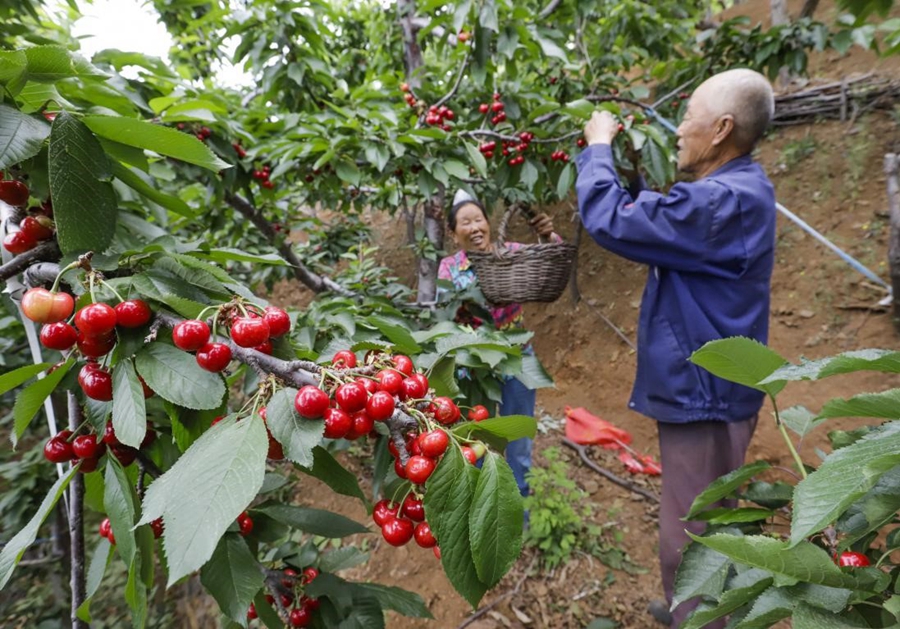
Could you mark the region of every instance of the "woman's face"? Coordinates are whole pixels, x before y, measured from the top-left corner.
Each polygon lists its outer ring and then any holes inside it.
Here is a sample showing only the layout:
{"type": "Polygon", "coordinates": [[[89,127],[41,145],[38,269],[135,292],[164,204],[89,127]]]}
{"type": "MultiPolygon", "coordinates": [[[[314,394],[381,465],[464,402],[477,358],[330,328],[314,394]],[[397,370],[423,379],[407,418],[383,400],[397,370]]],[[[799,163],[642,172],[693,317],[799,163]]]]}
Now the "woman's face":
{"type": "Polygon", "coordinates": [[[481,209],[477,205],[469,204],[461,207],[456,213],[456,227],[453,233],[456,244],[463,250],[480,251],[488,251],[491,247],[491,233],[490,226],[481,209]]]}

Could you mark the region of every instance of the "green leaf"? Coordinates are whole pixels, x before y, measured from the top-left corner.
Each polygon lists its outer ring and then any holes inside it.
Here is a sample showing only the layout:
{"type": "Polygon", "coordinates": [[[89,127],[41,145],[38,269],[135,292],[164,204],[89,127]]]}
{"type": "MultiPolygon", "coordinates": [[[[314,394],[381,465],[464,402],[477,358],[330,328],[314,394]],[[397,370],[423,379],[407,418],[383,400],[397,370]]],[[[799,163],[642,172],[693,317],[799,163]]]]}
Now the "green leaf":
{"type": "Polygon", "coordinates": [[[720,596],[724,589],[731,562],[725,555],[700,544],[691,543],[684,550],[681,562],[676,573],[673,598],[673,605],[677,605],[692,598],[701,596],[716,599],[720,596]]]}
{"type": "Polygon", "coordinates": [[[749,483],[741,497],[745,500],[754,502],[764,507],[772,509],[777,509],[788,505],[793,498],[794,485],[782,482],[771,483],[760,481],[749,483]]]}
{"type": "Polygon", "coordinates": [[[360,171],[354,163],[345,159],[340,159],[335,165],[336,172],[339,178],[353,186],[358,187],[360,182],[360,171]]]}
{"type": "Polygon", "coordinates": [[[794,509],[791,530],[791,542],[793,546],[831,523],[851,504],[872,489],[883,474],[900,464],[900,422],[888,422],[851,445],[832,452],[823,462],[819,468],[796,486],[794,493],[794,509]]]}
{"type": "Polygon", "coordinates": [[[67,113],[62,111],[54,120],[51,131],[49,149],[49,180],[58,240],[63,253],[81,252],[89,250],[99,253],[105,250],[112,240],[118,212],[116,195],[110,182],[111,174],[110,166],[104,150],[97,139],[83,123],[67,113]]]}
{"type": "Polygon", "coordinates": [[[524,437],[534,438],[537,430],[537,422],[535,417],[520,415],[494,417],[478,422],[463,422],[452,429],[453,433],[464,438],[472,434],[482,431],[501,437],[508,441],[513,441],[524,437]]]}
{"type": "Polygon", "coordinates": [[[433,619],[434,617],[426,606],[420,595],[400,588],[373,583],[357,583],[356,588],[371,594],[380,604],[382,608],[397,612],[407,617],[433,619]]]}
{"type": "Polygon", "coordinates": [[[557,197],[562,200],[566,199],[569,195],[571,191],[574,170],[572,164],[566,164],[560,173],[556,188],[557,197]]]}
{"type": "Polygon", "coordinates": [[[0,51],[0,84],[7,85],[11,83],[19,84],[20,88],[24,81],[23,77],[26,75],[28,61],[24,51],[20,50],[14,51],[0,51]]]}
{"type": "Polygon", "coordinates": [[[151,389],[164,399],[184,407],[196,410],[214,409],[219,407],[225,394],[225,386],[220,376],[203,370],[192,355],[164,343],[154,342],[144,347],[135,357],[137,370],[151,389]]]}
{"type": "Polygon", "coordinates": [[[92,619],[90,613],[90,605],[94,596],[98,590],[110,561],[111,554],[110,551],[112,547],[109,541],[105,538],[99,538],[96,548],[91,558],[86,577],[86,595],[85,599],[76,612],[77,617],[87,623],[91,623],[92,619]]]}
{"type": "Polygon", "coordinates": [[[867,591],[880,591],[884,586],[878,587],[889,578],[877,569],[858,569],[851,573],[843,573],[824,550],[808,542],[804,541],[794,546],[789,546],[787,542],[764,536],[741,536],[719,533],[704,538],[688,534],[695,541],[721,553],[740,563],[766,570],[781,578],[782,582],[804,582],[840,588],[857,589],[867,591]]]}
{"type": "Polygon", "coordinates": [[[537,356],[533,355],[522,355],[521,360],[522,368],[521,373],[515,377],[529,389],[535,389],[553,387],[555,386],[554,381],[546,371],[537,356]]]}
{"type": "Polygon", "coordinates": [[[277,503],[267,503],[254,509],[265,514],[275,520],[288,526],[311,534],[329,538],[340,538],[355,534],[371,532],[367,527],[339,514],[324,510],[277,503]]]}
{"type": "Polygon", "coordinates": [[[322,441],[324,429],[324,421],[303,418],[296,410],[293,402],[298,390],[286,388],[278,391],[273,395],[267,407],[267,425],[273,437],[284,446],[287,458],[301,466],[310,466],[314,464],[313,450],[322,441]]]}
{"type": "Polygon", "coordinates": [[[14,427],[11,436],[12,444],[16,446],[20,438],[40,409],[46,399],[56,388],[75,362],[70,359],[62,365],[45,377],[30,384],[17,394],[13,409],[14,427]]]}
{"type": "Polygon", "coordinates": [[[257,264],[280,266],[287,266],[287,262],[283,258],[276,254],[255,254],[231,248],[214,248],[201,255],[215,262],[224,263],[229,261],[246,262],[257,264]]]}
{"type": "Polygon", "coordinates": [[[324,448],[317,445],[313,450],[314,461],[311,468],[301,466],[298,470],[322,481],[336,492],[342,495],[359,498],[365,505],[366,499],[356,475],[349,472],[324,448]]]}
{"type": "Polygon", "coordinates": [[[130,567],[135,559],[136,547],[134,528],[136,517],[136,496],[124,471],[118,461],[108,461],[105,470],[104,499],[104,508],[109,517],[118,552],[126,566],[130,567]]]}
{"type": "Polygon", "coordinates": [[[539,177],[538,171],[531,159],[525,161],[520,171],[520,180],[526,190],[532,190],[539,177]]]}
{"type": "Polygon", "coordinates": [[[487,164],[485,158],[478,150],[476,146],[467,142],[463,142],[464,145],[469,156],[471,162],[480,176],[483,177],[487,177],[487,164]]]}
{"type": "Polygon", "coordinates": [[[318,567],[321,572],[330,573],[334,573],[360,565],[369,560],[369,554],[362,552],[357,546],[345,546],[328,552],[320,556],[318,563],[318,567]]]}
{"type": "Polygon", "coordinates": [[[214,172],[230,167],[230,165],[220,159],[203,143],[193,136],[167,127],[131,118],[95,115],[84,116],[84,124],[99,136],[124,144],[147,150],[188,163],[193,164],[214,172]]]}
{"type": "Polygon", "coordinates": [[[15,388],[51,367],[53,363],[39,363],[32,365],[26,365],[8,372],[0,376],[0,396],[15,388]]]}
{"type": "Polygon", "coordinates": [[[890,522],[900,508],[900,467],[896,467],[883,475],[872,489],[850,506],[840,517],[837,523],[838,530],[846,534],[841,540],[841,546],[847,547],[890,522]]]}
{"type": "Polygon", "coordinates": [[[72,58],[68,50],[61,46],[46,45],[27,48],[23,51],[27,59],[27,66],[28,80],[43,83],[53,83],[76,74],[72,58]]]}
{"type": "Polygon", "coordinates": [[[479,580],[490,588],[494,587],[510,569],[521,553],[524,518],[523,500],[511,469],[503,458],[492,451],[487,451],[478,479],[469,516],[469,525],[472,554],[479,580]]]}
{"type": "Polygon", "coordinates": [[[386,339],[390,341],[398,352],[405,354],[416,354],[420,352],[421,348],[412,336],[409,329],[394,323],[382,317],[374,316],[370,316],[366,318],[366,322],[380,331],[386,339]]]}
{"type": "Polygon", "coordinates": [[[684,629],[699,629],[716,619],[721,618],[735,611],[757,597],[773,583],[774,579],[768,578],[747,587],[728,590],[724,593],[716,607],[710,610],[698,611],[691,615],[689,619],[680,626],[684,629]]]}
{"type": "Polygon", "coordinates": [[[798,365],[786,365],[775,371],[769,378],[789,381],[816,380],[831,376],[859,371],[873,371],[887,373],[900,373],[900,352],[876,349],[864,349],[842,353],[835,356],[813,361],[805,361],[798,365]]]}
{"type": "Polygon", "coordinates": [[[790,616],[794,607],[795,601],[786,588],[771,587],[757,597],[749,612],[737,626],[741,629],[766,629],[781,620],[790,616]]]}
{"type": "Polygon", "coordinates": [[[784,410],[779,415],[781,421],[790,429],[801,437],[805,436],[814,428],[823,421],[816,419],[816,415],[804,407],[797,405],[784,410]]]}
{"type": "Polygon", "coordinates": [[[766,384],[759,384],[788,361],[769,348],[755,340],[743,337],[734,337],[709,342],[691,355],[689,360],[718,377],[762,391],[774,396],[786,385],[784,381],[773,381],[766,384]]]}
{"type": "Polygon", "coordinates": [[[753,463],[745,465],[717,479],[695,498],[688,513],[684,519],[691,520],[701,511],[707,507],[733,494],[746,482],[759,473],[771,467],[767,461],[757,461],[753,463]]]}
{"type": "Polygon", "coordinates": [[[819,414],[818,418],[855,417],[869,417],[889,419],[895,419],[900,417],[900,389],[892,389],[883,392],[875,393],[867,393],[854,396],[849,399],[832,399],[825,404],[819,414]]]}
{"type": "Polygon", "coordinates": [[[193,218],[196,214],[184,201],[173,195],[167,194],[161,191],[139,174],[117,161],[112,161],[112,167],[113,175],[123,183],[151,201],[184,217],[193,218]]]}
{"type": "Polygon", "coordinates": [[[446,396],[454,399],[459,393],[459,388],[456,381],[456,363],[454,358],[446,356],[436,362],[428,372],[429,384],[439,396],[446,396]]]}
{"type": "Polygon", "coordinates": [[[227,533],[220,541],[208,563],[202,569],[200,575],[201,583],[217,602],[220,608],[229,618],[239,623],[245,623],[249,606],[264,584],[264,577],[261,567],[242,536],[234,533],[227,533]]]}
{"type": "Polygon", "coordinates": [[[114,367],[112,375],[113,385],[112,422],[118,440],[124,444],[138,449],[146,433],[146,412],[143,388],[137,377],[132,360],[123,360],[114,367]]]}
{"type": "Polygon", "coordinates": [[[832,613],[824,611],[803,603],[799,603],[795,608],[792,618],[792,629],[861,629],[871,626],[867,624],[860,624],[846,620],[832,613]]]}
{"type": "Polygon", "coordinates": [[[562,113],[576,118],[585,119],[585,120],[590,118],[597,107],[591,102],[585,99],[580,99],[568,103],[563,107],[562,113]]]}
{"type": "Polygon", "coordinates": [[[461,180],[468,180],[471,176],[467,166],[458,160],[449,159],[443,162],[444,169],[452,176],[461,180]]]}
{"type": "Polygon", "coordinates": [[[227,529],[256,496],[264,479],[268,438],[262,421],[250,417],[238,422],[232,418],[224,420],[205,433],[178,459],[170,469],[149,486],[143,502],[143,516],[139,524],[146,524],[161,516],[165,522],[164,546],[168,563],[168,586],[201,567],[212,555],[220,539],[227,529]]]}
{"type": "Polygon", "coordinates": [[[558,59],[564,63],[568,63],[568,60],[564,50],[555,42],[541,35],[535,30],[531,34],[533,38],[539,45],[542,51],[545,56],[558,59]]]}
{"type": "Polygon", "coordinates": [[[776,514],[774,510],[759,508],[732,508],[724,507],[720,508],[710,509],[697,514],[694,519],[707,522],[713,525],[724,525],[762,521],[766,520],[776,514]]]}
{"type": "Polygon", "coordinates": [[[28,159],[38,154],[50,133],[49,125],[29,116],[23,114],[8,106],[0,105],[0,169],[4,169],[28,159]]]}
{"type": "Polygon", "coordinates": [[[456,590],[475,608],[488,589],[487,585],[480,580],[474,563],[470,538],[469,516],[479,472],[474,466],[467,463],[457,447],[450,447],[427,482],[424,505],[426,516],[442,550],[442,564],[449,580],[456,590]]]}
{"type": "Polygon", "coordinates": [[[74,474],[78,473],[76,467],[72,467],[67,473],[55,482],[43,500],[37,511],[25,527],[18,532],[14,537],[7,542],[0,552],[0,592],[6,586],[15,568],[28,548],[33,544],[41,526],[53,509],[74,474]]]}

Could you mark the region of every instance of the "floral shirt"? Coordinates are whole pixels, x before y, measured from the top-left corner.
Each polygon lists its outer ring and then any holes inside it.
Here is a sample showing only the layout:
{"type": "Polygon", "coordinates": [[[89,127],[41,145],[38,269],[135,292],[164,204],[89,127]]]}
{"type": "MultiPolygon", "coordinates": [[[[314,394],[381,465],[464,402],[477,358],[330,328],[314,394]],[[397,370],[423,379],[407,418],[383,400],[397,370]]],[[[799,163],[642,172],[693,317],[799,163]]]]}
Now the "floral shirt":
{"type": "MultiPolygon", "coordinates": [[[[442,259],[439,267],[438,274],[439,279],[450,280],[457,289],[465,289],[478,279],[464,250],[460,250],[455,254],[442,259]]],[[[490,312],[496,329],[506,329],[516,327],[522,327],[523,319],[523,309],[521,304],[517,303],[507,304],[507,305],[490,308],[490,312]]],[[[508,247],[513,250],[521,246],[519,243],[507,243],[508,247]]]]}

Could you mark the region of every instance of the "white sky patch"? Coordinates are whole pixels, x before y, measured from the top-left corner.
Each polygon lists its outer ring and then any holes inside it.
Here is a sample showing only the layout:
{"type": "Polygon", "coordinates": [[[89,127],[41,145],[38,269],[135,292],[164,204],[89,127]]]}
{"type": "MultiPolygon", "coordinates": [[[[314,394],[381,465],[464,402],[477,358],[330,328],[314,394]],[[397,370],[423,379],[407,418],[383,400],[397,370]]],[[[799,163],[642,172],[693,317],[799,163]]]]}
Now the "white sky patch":
{"type": "MultiPolygon", "coordinates": [[[[79,38],[82,54],[89,59],[97,52],[110,48],[157,57],[168,63],[168,53],[173,44],[172,38],[160,20],[155,8],[145,0],[94,0],[90,2],[80,0],[78,4],[83,16],[73,24],[72,35],[79,38]]],[[[216,68],[216,81],[222,85],[235,88],[254,85],[252,77],[240,68],[227,62],[216,68]]],[[[232,54],[239,42],[236,38],[231,38],[223,48],[226,53],[232,54]]],[[[136,78],[138,74],[135,68],[125,67],[122,73],[126,78],[136,78]]]]}

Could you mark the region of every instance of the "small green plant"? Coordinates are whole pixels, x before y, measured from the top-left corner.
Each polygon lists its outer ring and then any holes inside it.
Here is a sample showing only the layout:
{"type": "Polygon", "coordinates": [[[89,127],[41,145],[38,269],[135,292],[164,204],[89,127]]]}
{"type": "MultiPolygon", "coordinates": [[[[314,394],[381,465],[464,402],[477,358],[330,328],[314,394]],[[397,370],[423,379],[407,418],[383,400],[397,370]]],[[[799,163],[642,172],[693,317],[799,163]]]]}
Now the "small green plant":
{"type": "Polygon", "coordinates": [[[545,567],[553,568],[569,560],[577,550],[588,551],[591,544],[601,536],[601,527],[591,523],[594,512],[593,504],[589,500],[589,495],[570,478],[566,463],[560,459],[559,448],[551,447],[542,452],[548,466],[533,468],[529,475],[529,482],[533,492],[525,501],[525,507],[530,513],[530,526],[525,535],[525,544],[539,550],[545,567]]]}
{"type": "Polygon", "coordinates": [[[801,139],[788,142],[782,150],[781,155],[780,166],[785,170],[789,170],[807,158],[814,154],[817,148],[817,141],[812,137],[808,136],[801,139]]]}

